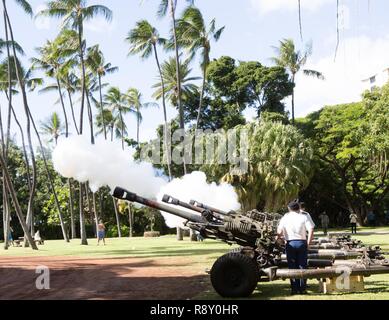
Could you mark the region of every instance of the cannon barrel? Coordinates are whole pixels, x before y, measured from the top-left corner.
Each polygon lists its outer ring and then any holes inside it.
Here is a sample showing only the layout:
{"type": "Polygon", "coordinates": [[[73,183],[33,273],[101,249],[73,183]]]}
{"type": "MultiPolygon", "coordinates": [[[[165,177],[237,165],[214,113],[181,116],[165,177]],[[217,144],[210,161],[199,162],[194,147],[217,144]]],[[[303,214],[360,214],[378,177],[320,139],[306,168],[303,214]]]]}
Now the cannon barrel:
{"type": "Polygon", "coordinates": [[[191,222],[200,223],[207,223],[205,218],[197,214],[193,214],[184,210],[180,210],[174,207],[156,201],[141,197],[136,194],[119,187],[116,187],[113,193],[113,196],[118,199],[138,203],[148,207],[163,211],[182,218],[187,220],[191,222]]]}
{"type": "Polygon", "coordinates": [[[210,211],[214,213],[217,213],[221,215],[227,216],[230,215],[226,212],[222,210],[209,206],[206,205],[195,200],[192,200],[188,203],[192,206],[193,206],[206,210],[210,211]]]}
{"type": "Polygon", "coordinates": [[[214,211],[197,206],[196,206],[191,203],[187,203],[173,197],[169,195],[164,195],[162,201],[162,202],[173,205],[183,207],[187,209],[192,210],[199,213],[209,221],[210,221],[214,218],[218,219],[220,222],[224,222],[228,221],[228,218],[224,215],[217,213],[221,210],[213,209],[217,211],[214,211]]]}

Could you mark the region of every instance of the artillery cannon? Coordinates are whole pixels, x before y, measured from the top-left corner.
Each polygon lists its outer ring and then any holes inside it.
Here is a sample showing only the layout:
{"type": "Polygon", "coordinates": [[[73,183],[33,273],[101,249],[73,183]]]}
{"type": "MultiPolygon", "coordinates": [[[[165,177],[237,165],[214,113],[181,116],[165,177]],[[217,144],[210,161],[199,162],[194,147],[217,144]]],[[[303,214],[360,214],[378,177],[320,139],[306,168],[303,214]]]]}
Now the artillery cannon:
{"type": "Polygon", "coordinates": [[[112,192],[115,198],[141,204],[186,219],[185,225],[193,230],[197,231],[204,238],[220,240],[230,245],[237,244],[242,247],[233,250],[217,259],[210,270],[210,278],[215,291],[223,297],[246,297],[252,294],[260,280],[271,281],[277,279],[295,278],[318,279],[337,274],[335,260],[359,258],[353,264],[347,263],[353,275],[367,275],[385,273],[389,273],[389,261],[385,259],[379,248],[366,248],[359,242],[354,242],[349,238],[315,239],[315,246],[310,251],[308,257],[308,270],[285,270],[286,262],[284,242],[276,241],[276,231],[281,215],[261,212],[254,210],[244,213],[232,211],[226,212],[200,203],[194,200],[186,203],[167,195],[163,197],[162,202],[155,201],[141,197],[134,193],[118,187],[112,192]]]}

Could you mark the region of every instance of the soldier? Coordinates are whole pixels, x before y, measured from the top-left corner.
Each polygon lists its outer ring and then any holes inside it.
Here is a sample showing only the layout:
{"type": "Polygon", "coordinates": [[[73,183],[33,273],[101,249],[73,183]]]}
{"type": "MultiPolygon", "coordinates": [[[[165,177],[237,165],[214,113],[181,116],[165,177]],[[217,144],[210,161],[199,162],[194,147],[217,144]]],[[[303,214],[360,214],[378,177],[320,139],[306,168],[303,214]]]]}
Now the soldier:
{"type": "Polygon", "coordinates": [[[313,225],[314,223],[310,214],[311,213],[309,213],[306,211],[306,207],[304,202],[300,202],[300,212],[303,214],[307,215],[307,217],[312,223],[313,225]]]}
{"type": "Polygon", "coordinates": [[[327,232],[329,224],[329,218],[326,212],[324,211],[319,217],[321,222],[321,226],[323,230],[325,236],[326,234],[327,236],[327,232]]]}
{"type": "MultiPolygon", "coordinates": [[[[280,220],[277,232],[277,240],[283,238],[286,242],[286,252],[289,269],[307,269],[308,246],[309,246],[313,239],[315,226],[312,221],[307,215],[300,212],[300,206],[298,202],[293,202],[288,205],[289,212],[280,220]],[[308,233],[308,241],[307,238],[307,231],[308,233]]],[[[291,279],[291,295],[300,294],[306,294],[306,281],[302,279],[291,279]]]]}
{"type": "Polygon", "coordinates": [[[357,218],[358,218],[356,214],[352,211],[350,211],[350,215],[349,215],[351,230],[352,234],[356,234],[357,232],[357,218]]]}

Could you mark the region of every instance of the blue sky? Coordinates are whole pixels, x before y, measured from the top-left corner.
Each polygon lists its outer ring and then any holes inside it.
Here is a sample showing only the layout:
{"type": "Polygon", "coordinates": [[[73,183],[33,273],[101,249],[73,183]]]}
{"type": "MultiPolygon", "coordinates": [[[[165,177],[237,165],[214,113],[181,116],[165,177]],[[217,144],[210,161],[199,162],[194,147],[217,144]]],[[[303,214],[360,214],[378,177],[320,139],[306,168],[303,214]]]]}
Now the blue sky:
{"type": "MultiPolygon", "coordinates": [[[[311,40],[313,44],[313,54],[307,66],[325,73],[326,81],[315,80],[303,77],[297,78],[296,99],[297,116],[303,116],[328,104],[344,103],[358,100],[363,89],[361,80],[389,66],[389,26],[386,13],[389,12],[389,1],[381,0],[370,1],[366,0],[340,0],[340,44],[337,58],[334,62],[336,39],[336,0],[302,0],[303,30],[304,43],[300,40],[298,25],[297,0],[195,0],[196,4],[202,11],[207,21],[216,18],[217,26],[227,26],[219,42],[212,46],[212,58],[228,55],[238,60],[255,60],[267,65],[271,64],[269,59],[274,53],[272,47],[284,38],[293,38],[299,47],[304,48],[304,44],[311,40]]],[[[112,85],[119,86],[123,91],[134,86],[142,91],[146,101],[152,101],[152,85],[156,82],[157,74],[154,60],[143,61],[136,57],[127,57],[128,47],[124,40],[128,32],[139,19],[147,19],[160,30],[161,35],[165,36],[169,29],[169,20],[155,18],[159,0],[101,0],[88,2],[92,4],[104,4],[113,10],[114,18],[111,24],[107,24],[100,19],[90,22],[86,27],[87,46],[100,44],[107,61],[120,68],[119,72],[105,79],[112,85]]],[[[48,39],[53,39],[59,31],[59,23],[54,20],[32,20],[9,0],[9,9],[17,41],[24,47],[28,58],[35,55],[34,48],[40,46],[48,39]]],[[[56,95],[32,93],[28,98],[34,116],[39,122],[55,110],[60,112],[60,107],[53,104],[57,99],[56,95]]],[[[156,127],[163,121],[162,110],[146,110],[144,114],[141,135],[141,140],[148,140],[154,136],[156,127]]],[[[39,11],[44,4],[43,0],[29,0],[35,11],[39,11]]],[[[129,117],[127,121],[131,136],[135,137],[135,120],[129,117]]],[[[20,101],[16,98],[15,105],[23,121],[24,117],[20,101]]],[[[193,76],[200,76],[198,64],[193,63],[193,76]]],[[[185,0],[179,0],[178,15],[183,11],[185,0]]],[[[5,99],[0,97],[2,110],[5,110],[5,99]]],[[[169,117],[175,117],[175,111],[170,108],[169,117]]],[[[247,118],[254,114],[247,111],[247,118]]],[[[5,30],[1,28],[2,38],[5,30]]],[[[162,53],[162,59],[168,57],[162,53]]]]}

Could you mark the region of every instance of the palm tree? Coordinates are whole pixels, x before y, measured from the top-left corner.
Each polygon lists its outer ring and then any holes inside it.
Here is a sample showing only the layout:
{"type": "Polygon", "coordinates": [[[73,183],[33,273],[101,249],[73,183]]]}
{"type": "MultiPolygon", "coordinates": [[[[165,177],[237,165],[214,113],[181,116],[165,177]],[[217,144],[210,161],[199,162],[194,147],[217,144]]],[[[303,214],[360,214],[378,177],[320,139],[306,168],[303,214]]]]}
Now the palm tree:
{"type": "Polygon", "coordinates": [[[105,102],[114,115],[116,124],[116,128],[120,131],[120,135],[123,149],[124,151],[124,139],[126,131],[126,125],[124,121],[124,115],[128,113],[136,114],[136,111],[128,105],[126,98],[122,93],[118,87],[110,87],[105,97],[105,102]]]}
{"type": "Polygon", "coordinates": [[[190,6],[183,13],[182,18],[177,21],[177,40],[180,46],[184,46],[187,50],[192,58],[196,55],[197,51],[201,50],[201,67],[203,75],[199,106],[197,119],[195,128],[197,129],[201,118],[202,107],[206,81],[206,74],[210,61],[211,40],[213,40],[217,42],[222,34],[225,28],[216,29],[216,22],[214,18],[210,23],[208,28],[203,17],[201,11],[197,8],[190,6]]]}
{"type": "Polygon", "coordinates": [[[67,138],[69,134],[69,126],[67,114],[63,96],[62,88],[60,78],[61,80],[61,69],[66,67],[66,63],[64,55],[57,41],[47,41],[45,46],[35,49],[39,54],[40,58],[32,58],[33,68],[37,68],[45,71],[46,76],[54,78],[56,82],[54,86],[53,85],[46,87],[46,91],[52,88],[58,90],[59,99],[62,107],[65,123],[65,133],[67,138]]]}
{"type": "MultiPolygon", "coordinates": [[[[177,40],[176,19],[175,14],[176,16],[177,0],[161,0],[158,12],[159,17],[166,16],[166,15],[170,7],[170,14],[172,22],[173,38],[174,45],[175,51],[176,75],[177,91],[177,102],[179,113],[180,130],[185,130],[184,115],[184,111],[182,103],[182,95],[180,73],[181,75],[180,68],[180,57],[178,44],[177,40]]],[[[183,156],[183,163],[184,173],[186,174],[187,172],[185,160],[185,156],[183,156]]],[[[186,0],[190,5],[194,5],[194,0],[186,0]]]]}
{"type": "MultiPolygon", "coordinates": [[[[3,0],[4,21],[7,44],[10,39],[12,51],[14,58],[14,64],[17,81],[22,94],[22,100],[27,121],[26,126],[27,135],[30,151],[32,167],[31,184],[29,202],[27,212],[27,221],[31,223],[31,232],[33,233],[32,205],[36,192],[36,166],[35,157],[31,135],[31,124],[39,143],[45,168],[48,178],[49,186],[54,196],[58,211],[63,237],[67,243],[69,240],[65,228],[65,226],[61,210],[56,192],[54,186],[53,180],[49,171],[46,157],[44,151],[43,145],[37,128],[30,110],[26,90],[28,84],[32,90],[40,82],[30,78],[31,72],[23,73],[20,65],[18,62],[17,53],[12,25],[5,0],[3,0]]],[[[25,12],[32,16],[32,9],[26,0],[16,0],[17,3],[23,8],[25,12]]],[[[11,66],[9,62],[8,69],[10,87],[11,88],[11,66]]],[[[10,46],[7,46],[7,51],[8,61],[11,61],[10,46]]],[[[16,201],[13,201],[16,210],[17,205],[16,201]]],[[[11,187],[8,183],[11,195],[12,197],[11,187]]],[[[12,90],[10,89],[10,97],[12,90]]],[[[28,234],[24,236],[28,238],[28,234]]]]}
{"type": "MultiPolygon", "coordinates": [[[[49,16],[49,17],[62,18],[62,28],[74,30],[77,32],[78,39],[79,61],[80,59],[82,88],[81,93],[81,103],[80,118],[79,133],[83,134],[83,118],[85,103],[85,97],[88,100],[86,89],[86,74],[85,57],[84,22],[92,19],[101,14],[107,21],[112,21],[112,11],[105,6],[99,5],[93,5],[87,6],[87,0],[54,0],[47,3],[47,9],[40,12],[38,15],[49,16]]],[[[86,245],[88,244],[86,236],[85,221],[83,211],[83,186],[80,182],[80,218],[81,240],[82,245],[86,245]]],[[[88,110],[91,135],[91,142],[94,143],[93,124],[92,110],[89,101],[88,103],[88,110]]]]}
{"type": "MultiPolygon", "coordinates": [[[[65,29],[71,29],[76,31],[78,36],[78,46],[82,77],[81,76],[82,84],[81,102],[80,123],[80,134],[83,134],[83,115],[85,104],[86,90],[85,81],[86,77],[85,54],[84,27],[84,22],[92,19],[101,14],[107,21],[112,21],[112,11],[105,6],[99,5],[93,5],[87,6],[87,0],[54,0],[47,3],[47,9],[41,11],[38,15],[53,17],[58,18],[62,18],[62,27],[65,29]]],[[[90,126],[93,127],[93,119],[90,119],[90,126]]],[[[92,143],[93,141],[93,134],[91,134],[92,143]]]]}
{"type": "Polygon", "coordinates": [[[88,48],[88,52],[86,62],[87,66],[93,74],[98,78],[99,90],[99,95],[100,101],[99,99],[100,114],[102,122],[104,135],[105,139],[107,139],[107,132],[103,114],[104,112],[103,106],[102,83],[102,79],[105,75],[114,73],[114,72],[118,71],[119,67],[113,67],[111,63],[106,63],[102,52],[99,48],[99,44],[90,48],[88,48]]]}
{"type": "Polygon", "coordinates": [[[58,139],[62,134],[63,136],[64,127],[62,123],[60,118],[56,112],[54,112],[46,121],[42,122],[41,123],[41,128],[42,134],[46,135],[50,138],[49,142],[50,142],[54,141],[57,146],[58,139]]]}
{"type": "MultiPolygon", "coordinates": [[[[165,88],[165,92],[166,96],[169,101],[174,107],[179,108],[179,96],[181,91],[181,96],[181,100],[184,101],[189,97],[193,95],[197,92],[197,86],[192,83],[200,78],[198,77],[189,77],[192,70],[189,67],[190,62],[191,61],[187,60],[180,64],[180,74],[178,78],[181,85],[181,89],[179,91],[179,85],[177,81],[176,72],[176,67],[175,58],[171,56],[167,61],[163,63],[161,68],[164,81],[165,88]]],[[[163,94],[162,84],[163,83],[159,82],[152,86],[153,88],[158,89],[153,93],[153,98],[160,99],[163,94]]]]}
{"type": "Polygon", "coordinates": [[[161,94],[164,117],[164,121],[165,125],[164,130],[165,147],[167,156],[167,164],[169,176],[169,180],[173,179],[172,178],[171,169],[171,160],[170,147],[168,143],[168,124],[166,103],[164,79],[162,73],[157,47],[158,45],[163,46],[166,44],[166,39],[160,37],[158,30],[154,27],[146,20],[141,20],[136,23],[136,27],[130,31],[126,40],[130,43],[130,47],[129,54],[140,54],[141,58],[144,59],[149,58],[153,53],[157,65],[161,82],[162,96],[161,94]]]}
{"type": "MultiPolygon", "coordinates": [[[[309,57],[312,53],[312,46],[309,44],[304,52],[298,50],[296,51],[295,45],[292,39],[286,39],[281,41],[280,42],[280,46],[274,48],[278,56],[271,60],[276,64],[284,68],[289,72],[293,85],[295,86],[295,79],[297,74],[302,70],[305,75],[309,76],[324,80],[323,74],[318,71],[306,69],[302,69],[306,64],[309,57]]],[[[292,97],[292,123],[295,124],[295,94],[293,88],[292,97]]]]}
{"type": "MultiPolygon", "coordinates": [[[[200,78],[194,77],[189,77],[191,70],[189,67],[190,60],[186,60],[184,63],[180,64],[179,71],[179,76],[177,77],[175,58],[173,57],[167,61],[162,64],[162,77],[165,81],[156,84],[152,87],[157,89],[153,95],[153,98],[160,99],[162,95],[166,94],[167,98],[174,107],[179,108],[180,101],[185,101],[189,96],[194,95],[197,90],[197,86],[191,82],[200,78]],[[181,89],[178,88],[181,86],[181,89]]],[[[177,227],[177,240],[183,240],[183,233],[181,228],[177,227]]],[[[184,170],[186,170],[185,161],[184,162],[184,170]]],[[[183,172],[186,174],[186,171],[183,172]]]]}
{"type": "Polygon", "coordinates": [[[137,123],[137,144],[139,148],[140,142],[140,124],[142,121],[142,110],[151,107],[158,107],[158,104],[150,102],[147,103],[143,102],[143,96],[138,89],[134,88],[130,88],[127,92],[125,96],[129,105],[136,111],[137,123]]]}

